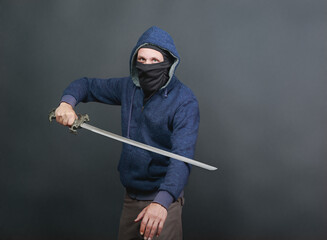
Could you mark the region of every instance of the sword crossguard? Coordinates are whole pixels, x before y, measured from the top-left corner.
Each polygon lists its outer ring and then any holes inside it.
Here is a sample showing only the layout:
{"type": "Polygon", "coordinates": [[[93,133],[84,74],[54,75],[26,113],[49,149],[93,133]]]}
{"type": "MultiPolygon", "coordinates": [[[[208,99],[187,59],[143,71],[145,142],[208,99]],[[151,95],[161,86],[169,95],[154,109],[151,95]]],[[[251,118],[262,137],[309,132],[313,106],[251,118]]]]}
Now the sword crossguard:
{"type": "MultiPolygon", "coordinates": [[[[81,124],[85,123],[90,121],[89,116],[86,114],[78,114],[78,120],[77,118],[69,129],[71,133],[77,134],[77,129],[81,128],[81,124]]],[[[56,119],[55,113],[55,109],[54,109],[49,113],[48,117],[50,122],[52,122],[52,120],[56,119]]]]}
{"type": "Polygon", "coordinates": [[[77,129],[81,128],[80,125],[86,122],[89,122],[90,120],[88,115],[87,114],[81,115],[83,114],[78,114],[78,120],[77,118],[69,129],[71,133],[77,134],[77,129]]]}

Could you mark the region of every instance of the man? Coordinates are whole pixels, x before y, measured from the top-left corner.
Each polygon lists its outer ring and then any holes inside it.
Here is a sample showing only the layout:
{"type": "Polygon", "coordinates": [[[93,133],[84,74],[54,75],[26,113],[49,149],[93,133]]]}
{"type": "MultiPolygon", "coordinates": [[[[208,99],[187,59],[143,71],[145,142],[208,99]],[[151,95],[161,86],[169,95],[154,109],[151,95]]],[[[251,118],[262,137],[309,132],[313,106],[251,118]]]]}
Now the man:
{"type": "MultiPolygon", "coordinates": [[[[180,59],[171,36],[166,32],[157,27],[150,27],[140,38],[132,51],[130,59],[130,76],[122,78],[100,79],[83,78],[72,82],[64,92],[60,106],[56,110],[56,120],[63,125],[71,125],[77,116],[72,108],[80,102],[87,102],[94,101],[110,104],[121,105],[122,136],[187,157],[193,158],[198,131],[199,119],[198,103],[191,90],[181,83],[174,74],[180,59]]],[[[126,194],[119,229],[119,239],[123,240],[134,239],[153,239],[156,235],[160,239],[182,239],[182,226],[181,217],[183,202],[183,190],[186,184],[190,171],[190,165],[183,162],[141,149],[124,143],[118,168],[121,181],[126,190],[126,194]]]]}

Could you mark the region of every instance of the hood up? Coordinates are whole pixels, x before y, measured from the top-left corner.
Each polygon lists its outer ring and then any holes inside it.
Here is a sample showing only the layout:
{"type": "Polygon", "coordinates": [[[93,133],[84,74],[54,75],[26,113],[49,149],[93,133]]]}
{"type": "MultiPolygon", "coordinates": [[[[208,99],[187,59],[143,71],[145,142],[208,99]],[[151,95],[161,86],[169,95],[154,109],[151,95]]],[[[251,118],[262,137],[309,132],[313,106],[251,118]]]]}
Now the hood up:
{"type": "Polygon", "coordinates": [[[161,88],[165,88],[168,85],[172,78],[175,72],[176,68],[180,61],[180,58],[177,51],[172,38],[168,33],[161,29],[155,26],[153,26],[146,31],[145,31],[139,39],[136,45],[133,49],[130,58],[130,71],[131,77],[135,85],[139,87],[140,85],[137,71],[135,67],[136,58],[138,50],[145,45],[149,44],[154,45],[162,49],[167,51],[175,58],[174,62],[171,67],[169,73],[169,79],[165,85],[161,88]]]}

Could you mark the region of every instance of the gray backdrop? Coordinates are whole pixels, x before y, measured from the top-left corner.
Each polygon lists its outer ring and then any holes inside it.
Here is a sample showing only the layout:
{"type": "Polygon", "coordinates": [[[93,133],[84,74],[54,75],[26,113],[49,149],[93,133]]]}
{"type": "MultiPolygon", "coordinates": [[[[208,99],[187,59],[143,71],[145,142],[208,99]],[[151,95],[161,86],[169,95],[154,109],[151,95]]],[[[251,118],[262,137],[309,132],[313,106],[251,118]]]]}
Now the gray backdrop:
{"type": "MultiPolygon", "coordinates": [[[[122,144],[82,130],[77,136],[68,133],[67,129],[47,120],[47,113],[57,105],[63,90],[73,80],[84,76],[101,78],[127,76],[129,55],[141,33],[154,24],[172,34],[181,57],[181,62],[176,75],[193,90],[199,101],[201,114],[200,134],[197,146],[196,159],[219,167],[218,171],[210,172],[194,167],[186,191],[186,203],[183,214],[185,239],[327,239],[326,203],[327,111],[326,77],[327,49],[327,0],[280,0],[276,1],[254,0],[180,1],[156,0],[113,1],[61,0],[53,1],[1,0],[0,5],[0,53],[1,69],[0,92],[1,115],[0,174],[0,239],[115,239],[124,192],[116,169],[122,144]]],[[[93,125],[120,134],[120,108],[101,104],[89,103],[79,105],[76,111],[89,114],[93,125]]]]}

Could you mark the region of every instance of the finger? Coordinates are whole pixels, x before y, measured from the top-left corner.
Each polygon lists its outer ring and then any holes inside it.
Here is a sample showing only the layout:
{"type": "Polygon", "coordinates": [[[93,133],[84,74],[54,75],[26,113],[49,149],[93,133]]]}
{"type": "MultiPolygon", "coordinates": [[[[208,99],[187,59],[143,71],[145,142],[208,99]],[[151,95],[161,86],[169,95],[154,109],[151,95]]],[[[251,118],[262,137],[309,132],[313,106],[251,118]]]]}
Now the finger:
{"type": "Polygon", "coordinates": [[[62,117],[60,116],[56,116],[56,120],[58,123],[62,123],[62,117]]]}
{"type": "Polygon", "coordinates": [[[159,224],[157,233],[157,237],[160,235],[163,229],[164,222],[162,221],[160,221],[159,224]]]}
{"type": "Polygon", "coordinates": [[[75,117],[73,116],[69,118],[68,122],[67,122],[70,127],[74,122],[75,120],[75,117]]]}
{"type": "Polygon", "coordinates": [[[148,220],[147,216],[146,216],[144,217],[143,218],[143,219],[141,223],[140,230],[140,234],[143,235],[145,231],[145,230],[148,220]]]}
{"type": "Polygon", "coordinates": [[[68,119],[67,118],[63,118],[63,123],[62,124],[66,126],[68,122],[68,119]]]}
{"type": "Polygon", "coordinates": [[[64,125],[68,126],[67,125],[71,126],[74,122],[75,120],[75,114],[71,112],[67,112],[65,113],[64,113],[63,117],[64,121],[64,125]]]}
{"type": "Polygon", "coordinates": [[[56,108],[55,112],[55,116],[58,116],[58,108],[56,108]]]}
{"type": "Polygon", "coordinates": [[[149,237],[149,239],[153,239],[153,238],[157,232],[159,222],[157,221],[155,221],[152,226],[149,237]]]}
{"type": "Polygon", "coordinates": [[[135,220],[133,221],[137,222],[141,220],[144,216],[145,212],[145,209],[143,209],[139,214],[135,220]]]}
{"type": "Polygon", "coordinates": [[[144,235],[147,239],[150,235],[150,233],[152,229],[153,225],[153,223],[154,223],[152,219],[150,218],[146,226],[145,233],[144,235]]]}
{"type": "Polygon", "coordinates": [[[55,116],[62,116],[62,112],[58,107],[55,111],[55,116]]]}

